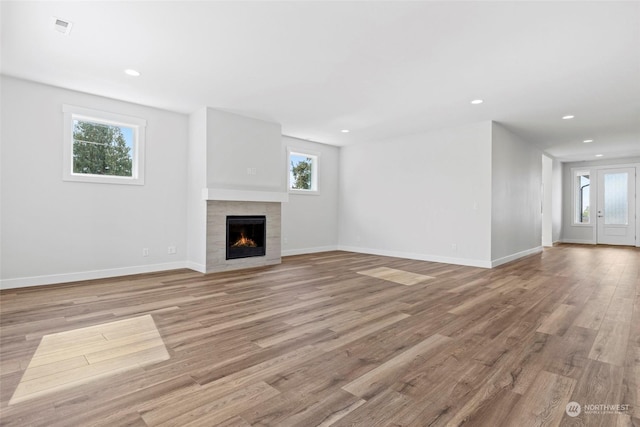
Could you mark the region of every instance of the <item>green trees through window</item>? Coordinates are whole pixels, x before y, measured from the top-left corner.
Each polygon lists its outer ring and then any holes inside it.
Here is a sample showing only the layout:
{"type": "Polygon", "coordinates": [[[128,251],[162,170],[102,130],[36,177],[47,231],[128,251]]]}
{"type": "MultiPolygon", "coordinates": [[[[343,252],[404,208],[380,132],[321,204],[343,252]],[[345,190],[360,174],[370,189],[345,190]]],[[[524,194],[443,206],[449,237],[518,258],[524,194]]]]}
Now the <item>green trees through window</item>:
{"type": "Polygon", "coordinates": [[[590,224],[590,171],[574,171],[574,207],[575,205],[574,214],[574,224],[590,224]]]}
{"type": "Polygon", "coordinates": [[[62,180],[69,181],[91,183],[135,185],[144,185],[145,157],[146,119],[67,104],[63,104],[63,173],[62,180]]]}
{"type": "Polygon", "coordinates": [[[125,127],[92,122],[88,121],[74,120],[73,125],[73,173],[84,174],[131,177],[133,162],[132,154],[133,140],[133,129],[125,127]]]}
{"type": "Polygon", "coordinates": [[[291,189],[306,190],[312,190],[312,181],[313,159],[304,155],[301,155],[292,153],[290,158],[291,168],[291,189]]]}

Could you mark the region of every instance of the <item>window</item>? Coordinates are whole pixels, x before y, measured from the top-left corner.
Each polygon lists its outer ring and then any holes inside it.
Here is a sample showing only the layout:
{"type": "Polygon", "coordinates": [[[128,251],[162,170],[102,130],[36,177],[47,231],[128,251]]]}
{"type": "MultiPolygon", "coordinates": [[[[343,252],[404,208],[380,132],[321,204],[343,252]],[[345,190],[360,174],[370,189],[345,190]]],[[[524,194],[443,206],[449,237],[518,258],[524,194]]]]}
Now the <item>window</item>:
{"type": "Polygon", "coordinates": [[[574,171],[574,224],[590,224],[590,171],[574,171]]]}
{"type": "Polygon", "coordinates": [[[317,181],[318,171],[318,155],[296,151],[289,150],[288,161],[289,159],[289,189],[291,192],[310,193],[317,193],[318,189],[317,181]]]}
{"type": "Polygon", "coordinates": [[[131,184],[140,185],[144,184],[144,146],[146,121],[142,119],[78,107],[66,105],[63,107],[64,119],[64,141],[63,180],[102,183],[131,184]]]}

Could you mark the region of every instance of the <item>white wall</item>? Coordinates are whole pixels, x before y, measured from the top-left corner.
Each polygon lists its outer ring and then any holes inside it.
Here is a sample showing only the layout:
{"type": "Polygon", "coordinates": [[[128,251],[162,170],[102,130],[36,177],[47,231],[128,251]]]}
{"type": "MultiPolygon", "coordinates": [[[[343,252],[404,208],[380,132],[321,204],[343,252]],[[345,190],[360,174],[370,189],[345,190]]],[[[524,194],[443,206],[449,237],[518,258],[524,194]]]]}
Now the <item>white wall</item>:
{"type": "Polygon", "coordinates": [[[491,257],[494,266],[517,258],[529,253],[539,252],[541,248],[541,196],[542,174],[541,151],[498,123],[492,124],[492,207],[491,230],[491,257]]]}
{"type": "Polygon", "coordinates": [[[552,210],[553,192],[553,159],[545,155],[542,155],[542,177],[543,195],[542,206],[542,245],[548,247],[553,245],[553,214],[552,210]]]}
{"type": "MultiPolygon", "coordinates": [[[[299,151],[318,155],[318,193],[308,194],[290,193],[288,202],[282,204],[282,240],[283,256],[289,255],[330,250],[336,250],[338,243],[338,198],[339,162],[340,148],[284,136],[281,141],[286,154],[287,147],[295,151],[299,151]]],[[[288,170],[288,160],[285,153],[285,161],[282,167],[288,170]]]]}
{"type": "Polygon", "coordinates": [[[2,76],[1,110],[1,246],[1,269],[2,287],[16,287],[183,267],[186,259],[186,163],[187,117],[183,115],[2,76]],[[139,117],[147,120],[146,137],[146,176],[144,186],[69,182],[62,182],[63,103],[139,117]],[[167,255],[168,245],[177,246],[177,255],[167,255]],[[141,256],[144,247],[151,251],[148,257],[141,256]]]}
{"type": "Polygon", "coordinates": [[[361,252],[400,256],[410,258],[489,267],[491,257],[491,122],[483,122],[462,127],[447,129],[367,144],[349,146],[341,148],[339,196],[339,243],[341,248],[361,252]]]}
{"type": "Polygon", "coordinates": [[[280,124],[263,121],[207,108],[207,188],[282,192],[286,191],[286,171],[283,167],[282,161],[284,154],[281,141],[281,128],[280,124]],[[255,174],[248,173],[248,169],[255,170],[255,174]]]}
{"type": "Polygon", "coordinates": [[[563,198],[564,190],[563,192],[562,178],[563,164],[554,158],[552,165],[552,242],[555,243],[561,241],[562,232],[563,198]]]}
{"type": "Polygon", "coordinates": [[[207,185],[207,108],[203,107],[190,115],[189,120],[187,159],[187,186],[186,190],[187,198],[187,242],[188,246],[187,259],[189,268],[202,272],[206,272],[206,237],[207,215],[207,203],[202,196],[202,191],[207,185]]]}
{"type": "MultiPolygon", "coordinates": [[[[585,225],[573,225],[573,188],[572,169],[577,168],[591,170],[592,182],[595,182],[595,175],[597,168],[619,165],[640,164],[640,157],[627,157],[629,158],[609,159],[593,161],[571,162],[563,164],[562,175],[563,194],[562,205],[563,209],[562,218],[562,241],[569,243],[596,244],[596,233],[595,224],[585,225]]],[[[595,196],[595,191],[590,191],[591,197],[590,206],[594,207],[596,203],[595,196]]],[[[640,198],[636,199],[637,206],[636,211],[640,213],[640,198]]],[[[640,224],[636,226],[640,229],[640,224]]]]}
{"type": "Polygon", "coordinates": [[[280,125],[204,108],[188,116],[11,78],[2,77],[0,251],[0,277],[4,288],[104,277],[183,267],[204,271],[206,260],[206,203],[202,198],[202,188],[286,192],[287,147],[319,154],[319,195],[292,195],[282,207],[283,255],[339,248],[356,251],[485,267],[538,245],[541,233],[539,217],[540,153],[500,126],[487,122],[341,148],[280,136],[280,125]],[[146,177],[144,186],[62,182],[62,103],[139,117],[147,120],[146,177]],[[169,244],[178,248],[176,255],[167,255],[169,244]],[[150,248],[150,257],[142,257],[142,248],[150,248]]]}

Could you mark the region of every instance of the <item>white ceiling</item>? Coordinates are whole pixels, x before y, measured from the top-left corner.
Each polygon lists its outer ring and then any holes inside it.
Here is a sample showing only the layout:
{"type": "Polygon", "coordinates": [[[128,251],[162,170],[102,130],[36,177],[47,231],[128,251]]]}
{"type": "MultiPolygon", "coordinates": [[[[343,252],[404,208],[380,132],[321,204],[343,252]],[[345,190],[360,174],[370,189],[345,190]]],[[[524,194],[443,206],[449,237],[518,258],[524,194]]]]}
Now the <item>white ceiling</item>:
{"type": "Polygon", "coordinates": [[[348,145],[486,120],[497,120],[560,160],[592,160],[597,153],[609,158],[640,155],[640,1],[503,2],[355,1],[160,2],[148,1],[112,2],[2,2],[2,7],[2,74],[185,113],[208,106],[281,123],[286,135],[337,145],[348,145]],[[72,21],[73,29],[68,37],[51,29],[52,16],[72,21]],[[135,68],[143,74],[136,78],[123,74],[125,68],[135,68]],[[482,105],[469,104],[475,98],[485,99],[482,105]],[[576,115],[574,120],[561,120],[566,113],[576,115]]]}

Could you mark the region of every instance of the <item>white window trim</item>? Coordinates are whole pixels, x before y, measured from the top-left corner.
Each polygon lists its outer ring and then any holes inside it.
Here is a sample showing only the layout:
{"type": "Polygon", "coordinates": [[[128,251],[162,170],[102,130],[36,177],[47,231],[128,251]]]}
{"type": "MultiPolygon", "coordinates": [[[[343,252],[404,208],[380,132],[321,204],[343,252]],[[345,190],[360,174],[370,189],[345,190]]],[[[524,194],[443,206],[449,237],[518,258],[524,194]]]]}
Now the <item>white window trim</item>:
{"type": "Polygon", "coordinates": [[[287,189],[290,194],[303,195],[320,195],[319,186],[318,175],[320,156],[319,152],[303,149],[296,147],[287,147],[287,189]],[[290,158],[292,154],[310,157],[313,159],[312,166],[312,184],[311,182],[312,189],[308,190],[300,189],[291,189],[290,158]]]}
{"type": "Polygon", "coordinates": [[[592,211],[593,207],[595,187],[596,186],[592,186],[593,180],[593,169],[589,168],[572,168],[571,171],[572,176],[571,180],[572,190],[572,225],[578,227],[594,227],[593,221],[591,215],[594,212],[590,212],[590,219],[588,223],[582,223],[576,221],[577,214],[576,210],[578,193],[577,195],[576,177],[580,174],[580,175],[589,174],[590,185],[589,198],[589,206],[592,211]]]}
{"type": "Polygon", "coordinates": [[[64,124],[63,141],[63,181],[115,184],[144,185],[145,167],[145,154],[146,120],[135,117],[65,104],[63,106],[64,124]],[[112,176],[73,173],[73,123],[75,119],[85,120],[104,124],[129,127],[134,129],[135,141],[132,152],[132,177],[112,176]]]}

